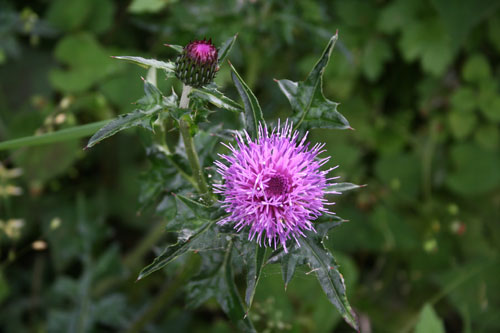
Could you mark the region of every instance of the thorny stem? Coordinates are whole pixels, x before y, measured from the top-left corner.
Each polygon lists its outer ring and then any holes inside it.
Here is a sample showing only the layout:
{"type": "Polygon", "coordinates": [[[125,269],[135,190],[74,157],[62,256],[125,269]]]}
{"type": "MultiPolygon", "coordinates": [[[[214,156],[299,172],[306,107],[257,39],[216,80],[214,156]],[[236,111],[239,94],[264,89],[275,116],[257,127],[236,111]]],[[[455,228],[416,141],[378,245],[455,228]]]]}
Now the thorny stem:
{"type": "MultiPolygon", "coordinates": [[[[195,148],[194,141],[191,135],[190,130],[190,125],[186,120],[182,119],[179,122],[180,132],[184,143],[185,149],[193,174],[194,181],[196,182],[197,186],[196,186],[202,196],[210,203],[212,200],[211,196],[203,171],[200,166],[199,158],[195,148]]],[[[189,106],[189,98],[188,96],[192,89],[189,85],[184,85],[179,106],[182,109],[187,109],[189,106]]]]}

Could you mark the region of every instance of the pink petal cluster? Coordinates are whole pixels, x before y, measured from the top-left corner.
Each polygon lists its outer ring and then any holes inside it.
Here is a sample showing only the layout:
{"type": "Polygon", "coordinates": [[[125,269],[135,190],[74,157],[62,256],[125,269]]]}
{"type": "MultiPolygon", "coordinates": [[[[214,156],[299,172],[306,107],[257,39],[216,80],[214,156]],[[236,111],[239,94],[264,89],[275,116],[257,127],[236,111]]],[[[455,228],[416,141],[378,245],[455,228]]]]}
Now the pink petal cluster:
{"type": "Polygon", "coordinates": [[[323,171],[319,170],[330,158],[317,158],[323,151],[324,144],[315,144],[311,149],[306,141],[307,134],[299,141],[298,132],[292,132],[292,125],[287,121],[283,127],[278,126],[269,133],[266,125],[259,125],[258,137],[253,141],[246,132],[236,134],[236,147],[224,144],[230,151],[229,155],[219,155],[226,163],[216,161],[217,172],[222,175],[223,183],[214,185],[214,192],[223,195],[222,206],[230,215],[219,222],[220,224],[233,223],[238,232],[249,226],[249,241],[255,238],[259,245],[272,246],[282,245],[287,252],[286,243],[291,237],[299,244],[298,237],[305,237],[303,230],[315,230],[312,222],[322,214],[332,214],[325,207],[330,204],[324,197],[324,193],[336,193],[327,191],[328,181],[336,178],[327,178],[327,174],[336,167],[323,171]]]}
{"type": "Polygon", "coordinates": [[[185,48],[187,56],[192,59],[200,63],[212,63],[217,61],[218,53],[216,47],[212,43],[210,38],[207,42],[204,38],[204,40],[196,40],[188,44],[185,48]]]}

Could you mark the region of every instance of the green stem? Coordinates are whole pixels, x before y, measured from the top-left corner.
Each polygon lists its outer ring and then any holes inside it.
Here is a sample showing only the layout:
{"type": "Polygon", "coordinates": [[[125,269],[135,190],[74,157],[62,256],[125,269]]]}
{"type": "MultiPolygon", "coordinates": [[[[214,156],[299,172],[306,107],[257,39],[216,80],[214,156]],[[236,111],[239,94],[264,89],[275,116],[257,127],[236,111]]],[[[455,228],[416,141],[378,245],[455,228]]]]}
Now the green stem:
{"type": "MultiPolygon", "coordinates": [[[[196,186],[200,193],[204,198],[210,202],[212,201],[211,195],[202,169],[201,169],[198,155],[195,148],[194,141],[191,135],[190,126],[186,120],[182,119],[179,122],[180,132],[184,143],[185,149],[193,174],[194,181],[196,182],[197,186],[196,186]]],[[[181,98],[179,105],[180,109],[187,109],[189,106],[189,98],[188,96],[192,89],[190,86],[184,85],[181,98]]]]}
{"type": "Polygon", "coordinates": [[[170,163],[176,168],[180,175],[188,181],[198,190],[197,184],[193,178],[188,174],[184,170],[176,161],[172,158],[170,149],[166,140],[166,126],[165,121],[159,119],[154,126],[154,135],[153,139],[170,163]]]}
{"type": "Polygon", "coordinates": [[[164,123],[159,124],[155,124],[155,132],[153,140],[157,144],[159,148],[171,164],[176,168],[180,175],[188,181],[198,190],[198,186],[193,177],[186,173],[182,167],[173,159],[171,155],[172,155],[170,150],[166,141],[166,132],[164,123]]]}

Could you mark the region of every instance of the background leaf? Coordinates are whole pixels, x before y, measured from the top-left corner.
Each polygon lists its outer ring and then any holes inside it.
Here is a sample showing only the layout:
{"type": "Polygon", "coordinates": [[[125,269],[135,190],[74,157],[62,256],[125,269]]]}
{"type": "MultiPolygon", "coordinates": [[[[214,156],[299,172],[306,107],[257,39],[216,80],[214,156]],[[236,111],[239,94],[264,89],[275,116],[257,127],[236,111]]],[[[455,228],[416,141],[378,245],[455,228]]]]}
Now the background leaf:
{"type": "Polygon", "coordinates": [[[422,333],[426,332],[431,333],[444,333],[445,331],[444,326],[442,322],[435,312],[431,304],[425,304],[421,311],[419,319],[415,327],[415,333],[422,333]]]}

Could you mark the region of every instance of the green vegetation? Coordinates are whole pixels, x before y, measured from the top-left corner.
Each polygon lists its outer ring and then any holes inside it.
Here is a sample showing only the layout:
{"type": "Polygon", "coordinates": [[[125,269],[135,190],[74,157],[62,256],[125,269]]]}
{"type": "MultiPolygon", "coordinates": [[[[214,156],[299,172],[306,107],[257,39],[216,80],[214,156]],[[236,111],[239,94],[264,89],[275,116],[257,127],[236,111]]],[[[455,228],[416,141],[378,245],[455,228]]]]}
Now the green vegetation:
{"type": "MultiPolygon", "coordinates": [[[[183,151],[171,150],[168,169],[150,146],[148,130],[166,134],[165,147],[178,147],[172,118],[161,129],[154,121],[159,115],[158,103],[170,108],[181,96],[182,86],[174,77],[171,61],[179,54],[176,46],[204,36],[232,48],[215,79],[218,88],[197,88],[190,94],[195,103],[209,102],[221,109],[196,115],[226,129],[238,128],[240,112],[245,112],[250,127],[262,116],[268,121],[295,117],[295,125],[311,126],[311,141],[324,142],[332,159],[326,167],[341,166],[333,172],[344,181],[368,186],[328,198],[338,203],[332,209],[349,221],[331,231],[322,243],[333,252],[346,283],[348,298],[363,331],[371,327],[373,332],[500,332],[499,252],[500,244],[500,2],[488,0],[414,0],[254,1],[82,0],[24,1],[0,2],[0,309],[0,326],[4,332],[232,332],[237,329],[217,303],[216,287],[210,300],[201,299],[197,282],[188,282],[204,264],[196,251],[175,247],[177,259],[154,274],[135,282],[142,269],[177,239],[164,226],[181,230],[184,223],[198,223],[185,197],[171,198],[183,176],[196,188],[200,180],[193,179],[183,151]],[[337,28],[340,34],[322,78],[307,76],[337,28]],[[290,105],[302,96],[301,84],[310,81],[317,87],[311,102],[296,110],[290,105]],[[317,118],[302,117],[301,110],[309,107],[317,118]],[[248,99],[239,105],[241,90],[248,99]],[[289,90],[298,81],[299,90],[289,90]],[[114,122],[96,131],[114,117],[114,122]],[[329,102],[333,111],[322,108],[329,102]]],[[[297,266],[293,281],[283,275],[278,265],[250,267],[260,274],[256,290],[245,293],[246,271],[229,252],[221,259],[224,276],[235,275],[237,284],[230,285],[231,296],[253,303],[244,326],[251,320],[259,332],[343,332],[352,330],[325,296],[314,275],[306,266],[297,266]]],[[[214,176],[211,154],[224,151],[218,142],[231,137],[204,135],[193,140],[203,168],[214,176]]],[[[318,244],[303,243],[300,261],[316,264],[309,254],[318,244]]],[[[180,110],[174,120],[184,118],[180,110]]]]}

